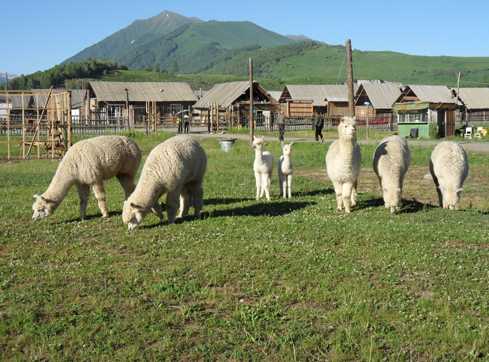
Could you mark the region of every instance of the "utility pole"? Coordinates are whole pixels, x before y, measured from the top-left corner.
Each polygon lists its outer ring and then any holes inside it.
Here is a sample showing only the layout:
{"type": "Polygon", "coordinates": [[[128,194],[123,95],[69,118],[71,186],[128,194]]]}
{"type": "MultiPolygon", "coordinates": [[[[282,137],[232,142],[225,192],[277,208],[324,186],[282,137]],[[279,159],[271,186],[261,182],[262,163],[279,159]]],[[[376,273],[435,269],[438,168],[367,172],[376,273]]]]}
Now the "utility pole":
{"type": "Polygon", "coordinates": [[[354,95],[353,73],[352,50],[351,39],[347,39],[345,46],[346,50],[347,84],[348,97],[349,111],[351,117],[355,116],[354,95]]]}
{"type": "MultiPolygon", "coordinates": [[[[457,92],[456,97],[457,95],[457,105],[460,99],[460,86],[461,76],[461,72],[458,72],[457,83],[457,92]]],[[[466,111],[467,110],[465,110],[463,115],[465,119],[465,125],[468,126],[468,121],[467,117],[468,115],[466,111]]]]}
{"type": "Polygon", "coordinates": [[[250,140],[251,144],[253,142],[254,134],[254,128],[255,128],[253,116],[253,62],[252,58],[249,58],[249,89],[250,87],[249,93],[250,97],[249,104],[249,118],[250,136],[250,140]]]}

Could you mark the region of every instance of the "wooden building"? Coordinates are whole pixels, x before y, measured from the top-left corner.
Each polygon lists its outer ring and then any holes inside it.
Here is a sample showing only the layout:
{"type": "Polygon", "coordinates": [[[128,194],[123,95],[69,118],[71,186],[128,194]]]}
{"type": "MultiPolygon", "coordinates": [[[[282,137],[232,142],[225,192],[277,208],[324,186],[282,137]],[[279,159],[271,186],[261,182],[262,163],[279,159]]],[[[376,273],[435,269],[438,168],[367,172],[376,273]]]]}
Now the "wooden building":
{"type": "Polygon", "coordinates": [[[461,121],[465,124],[473,126],[476,125],[482,125],[486,126],[489,121],[489,88],[460,88],[457,95],[457,89],[452,90],[453,94],[458,96],[460,103],[461,121]]]}
{"type": "Polygon", "coordinates": [[[404,87],[400,96],[394,106],[394,109],[399,129],[399,134],[404,137],[408,136],[425,138],[436,137],[446,137],[455,135],[455,113],[458,107],[457,100],[449,88],[445,86],[417,85],[411,85],[404,87]]]}
{"type": "Polygon", "coordinates": [[[374,120],[391,119],[393,112],[393,106],[401,95],[401,89],[402,85],[399,83],[388,82],[380,80],[365,80],[363,81],[358,81],[357,84],[358,85],[355,96],[355,111],[357,119],[361,120],[364,119],[374,120]]]}
{"type": "MultiPolygon", "coordinates": [[[[248,81],[237,81],[217,84],[207,92],[204,95],[194,106],[195,110],[200,113],[200,118],[202,123],[212,125],[215,130],[225,126],[247,126],[249,121],[250,89],[250,85],[248,81]]],[[[278,105],[269,93],[255,81],[253,84],[253,102],[255,113],[255,120],[258,124],[261,122],[271,125],[272,121],[273,113],[277,111],[278,105]]]]}
{"type": "Polygon", "coordinates": [[[121,121],[127,121],[130,127],[144,124],[150,119],[157,123],[161,123],[167,121],[174,122],[178,114],[187,111],[190,113],[192,106],[196,103],[197,98],[188,83],[180,82],[121,82],[91,81],[89,84],[91,113],[96,113],[98,118],[116,122],[121,121]]]}

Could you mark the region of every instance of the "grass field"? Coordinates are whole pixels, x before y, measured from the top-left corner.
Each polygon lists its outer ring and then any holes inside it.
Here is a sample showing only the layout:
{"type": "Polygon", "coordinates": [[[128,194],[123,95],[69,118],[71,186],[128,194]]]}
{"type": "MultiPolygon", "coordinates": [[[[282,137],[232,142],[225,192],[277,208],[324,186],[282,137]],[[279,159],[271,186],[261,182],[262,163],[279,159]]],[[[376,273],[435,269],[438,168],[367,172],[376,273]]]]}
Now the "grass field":
{"type": "MultiPolygon", "coordinates": [[[[489,359],[489,199],[489,158],[470,153],[471,175],[466,184],[462,210],[451,212],[434,207],[435,189],[426,176],[430,148],[413,149],[413,166],[408,176],[404,212],[392,216],[382,206],[370,165],[373,146],[362,146],[364,168],[360,182],[360,206],[349,216],[337,213],[330,183],[325,179],[323,162],[327,145],[304,143],[295,144],[293,158],[297,175],[294,180],[294,199],[285,202],[278,198],[278,179],[273,178],[273,200],[267,203],[254,201],[254,181],[251,169],[253,155],[247,144],[239,141],[229,154],[221,153],[214,138],[202,141],[210,159],[205,184],[205,216],[198,220],[190,218],[175,225],[158,225],[156,217],[148,215],[141,228],[129,234],[121,221],[122,191],[113,179],[108,184],[108,201],[112,217],[102,221],[92,196],[86,222],[78,221],[78,199],[73,189],[51,219],[31,223],[32,195],[45,190],[57,166],[54,160],[0,163],[0,359],[55,360],[139,360],[151,359],[186,360],[413,360],[480,360],[489,359]]],[[[136,137],[145,154],[165,137],[136,137]]],[[[278,157],[280,145],[271,142],[270,148],[278,157]]]]}

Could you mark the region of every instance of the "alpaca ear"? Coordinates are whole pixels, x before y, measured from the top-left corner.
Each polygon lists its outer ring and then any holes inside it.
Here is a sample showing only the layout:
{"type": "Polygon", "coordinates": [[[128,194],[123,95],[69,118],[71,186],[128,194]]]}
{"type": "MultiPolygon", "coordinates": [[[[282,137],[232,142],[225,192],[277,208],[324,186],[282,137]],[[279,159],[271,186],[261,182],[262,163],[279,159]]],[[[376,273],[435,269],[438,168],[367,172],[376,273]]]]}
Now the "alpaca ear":
{"type": "Polygon", "coordinates": [[[464,189],[463,188],[459,188],[455,191],[458,193],[460,193],[464,191],[464,189]]]}
{"type": "Polygon", "coordinates": [[[34,194],[33,197],[34,200],[36,200],[40,198],[41,196],[38,194],[34,194]]]}
{"type": "Polygon", "coordinates": [[[130,205],[132,207],[139,210],[140,210],[144,209],[140,206],[131,202],[130,205]]]}

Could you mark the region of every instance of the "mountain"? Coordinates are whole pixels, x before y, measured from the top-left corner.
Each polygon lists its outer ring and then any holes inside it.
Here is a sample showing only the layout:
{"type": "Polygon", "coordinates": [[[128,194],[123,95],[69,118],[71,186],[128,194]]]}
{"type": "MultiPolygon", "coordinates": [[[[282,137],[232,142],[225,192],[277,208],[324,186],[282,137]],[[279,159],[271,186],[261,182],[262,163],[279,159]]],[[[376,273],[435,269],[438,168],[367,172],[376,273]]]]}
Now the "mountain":
{"type": "Polygon", "coordinates": [[[300,35],[285,35],[290,39],[296,41],[312,41],[314,40],[304,35],[298,34],[300,35]]]}
{"type": "Polygon", "coordinates": [[[195,18],[189,18],[166,11],[155,17],[144,20],[139,20],[70,58],[65,62],[77,62],[91,58],[111,60],[133,68],[147,68],[177,72],[191,73],[205,70],[213,65],[216,59],[222,59],[234,55],[237,50],[245,50],[267,48],[284,45],[292,44],[295,40],[270,31],[250,22],[201,21],[195,18]]]}

